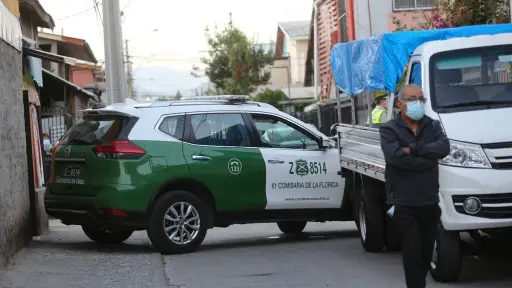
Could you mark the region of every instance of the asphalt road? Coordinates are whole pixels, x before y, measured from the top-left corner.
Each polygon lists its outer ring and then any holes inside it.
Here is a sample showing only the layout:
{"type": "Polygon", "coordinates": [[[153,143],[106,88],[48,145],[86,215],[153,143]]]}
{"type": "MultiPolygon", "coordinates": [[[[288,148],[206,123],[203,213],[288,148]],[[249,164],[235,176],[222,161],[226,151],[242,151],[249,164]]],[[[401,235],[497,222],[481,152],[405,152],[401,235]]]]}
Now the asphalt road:
{"type": "MultiPolygon", "coordinates": [[[[214,288],[251,287],[261,288],[274,287],[319,287],[370,288],[405,287],[399,253],[386,252],[373,254],[363,252],[354,225],[350,223],[310,223],[301,237],[284,237],[274,224],[237,225],[227,228],[218,228],[210,230],[205,241],[199,251],[191,254],[172,256],[162,256],[153,250],[144,232],[135,233],[126,244],[113,247],[99,247],[88,240],[78,227],[68,227],[54,223],[48,235],[34,240],[30,246],[20,252],[6,269],[0,272],[0,288],[12,288],[107,287],[111,288],[152,287],[214,288]]],[[[434,283],[429,277],[429,287],[512,287],[512,248],[491,244],[486,252],[465,247],[464,270],[460,281],[453,284],[434,283]]]]}

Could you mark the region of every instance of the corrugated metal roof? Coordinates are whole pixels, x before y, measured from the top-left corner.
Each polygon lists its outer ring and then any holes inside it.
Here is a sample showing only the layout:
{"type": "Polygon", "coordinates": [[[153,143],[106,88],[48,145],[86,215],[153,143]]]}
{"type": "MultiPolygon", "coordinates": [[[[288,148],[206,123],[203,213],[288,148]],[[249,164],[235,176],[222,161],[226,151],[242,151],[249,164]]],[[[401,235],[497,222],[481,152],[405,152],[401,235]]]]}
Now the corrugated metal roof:
{"type": "Polygon", "coordinates": [[[310,28],[311,22],[308,20],[304,21],[300,21],[286,22],[277,23],[280,28],[289,38],[294,39],[308,39],[309,37],[310,28]]]}

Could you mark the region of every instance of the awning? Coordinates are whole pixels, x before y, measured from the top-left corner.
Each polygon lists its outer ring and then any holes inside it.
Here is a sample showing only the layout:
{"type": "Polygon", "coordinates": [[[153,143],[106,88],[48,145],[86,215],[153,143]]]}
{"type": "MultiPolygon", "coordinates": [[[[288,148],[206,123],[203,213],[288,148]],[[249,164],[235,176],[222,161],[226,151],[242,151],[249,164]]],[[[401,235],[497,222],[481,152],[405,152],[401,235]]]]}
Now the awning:
{"type": "Polygon", "coordinates": [[[83,94],[93,100],[97,101],[96,96],[96,95],[86,90],[63,78],[58,76],[47,70],[43,68],[43,72],[49,76],[53,77],[59,81],[60,81],[66,85],[74,90],[75,92],[79,92],[83,94]]]}
{"type": "Polygon", "coordinates": [[[69,57],[59,55],[43,51],[38,49],[27,47],[23,47],[23,51],[25,55],[34,57],[39,58],[43,60],[47,60],[53,62],[63,64],[75,65],[77,63],[77,59],[69,57]]]}

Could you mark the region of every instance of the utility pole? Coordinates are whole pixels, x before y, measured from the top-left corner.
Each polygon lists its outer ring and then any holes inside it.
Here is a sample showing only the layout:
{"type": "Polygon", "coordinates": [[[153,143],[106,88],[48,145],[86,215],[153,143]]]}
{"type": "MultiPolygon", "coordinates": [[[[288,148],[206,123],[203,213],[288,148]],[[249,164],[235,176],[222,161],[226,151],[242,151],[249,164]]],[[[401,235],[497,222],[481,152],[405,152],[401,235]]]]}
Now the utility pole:
{"type": "Polygon", "coordinates": [[[119,0],[102,0],[103,9],[104,41],[107,90],[107,104],[118,103],[124,102],[126,97],[126,85],[122,49],[122,45],[121,13],[120,9],[119,0]]]}
{"type": "Polygon", "coordinates": [[[129,47],[128,42],[130,41],[126,39],[125,42],[126,65],[127,69],[126,68],[127,74],[127,97],[133,99],[134,99],[133,88],[133,83],[132,64],[129,52],[129,47]]]}

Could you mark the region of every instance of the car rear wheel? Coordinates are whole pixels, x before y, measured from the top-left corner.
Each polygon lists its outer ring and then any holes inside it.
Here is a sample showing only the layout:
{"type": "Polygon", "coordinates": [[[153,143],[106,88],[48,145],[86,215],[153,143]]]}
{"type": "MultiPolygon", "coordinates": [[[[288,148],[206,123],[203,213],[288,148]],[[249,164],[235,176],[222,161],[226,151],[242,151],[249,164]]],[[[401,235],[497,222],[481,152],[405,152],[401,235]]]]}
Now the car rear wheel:
{"type": "Polygon", "coordinates": [[[381,252],[385,245],[385,218],[384,203],[380,196],[380,192],[372,180],[364,177],[362,179],[362,187],[360,193],[358,193],[354,204],[357,210],[357,219],[361,242],[364,248],[368,252],[381,252]]]}
{"type": "Polygon", "coordinates": [[[86,236],[95,242],[99,244],[119,244],[123,242],[129,238],[133,234],[134,230],[107,230],[100,226],[92,224],[83,224],[82,229],[86,236]]]}
{"type": "Polygon", "coordinates": [[[163,254],[178,254],[189,253],[195,251],[203,241],[206,235],[208,224],[207,213],[201,200],[191,193],[184,191],[173,191],[159,198],[154,205],[147,232],[152,244],[163,254]]]}
{"type": "Polygon", "coordinates": [[[286,234],[298,234],[302,232],[305,228],[307,224],[307,221],[283,221],[281,222],[277,222],[277,225],[280,230],[281,231],[286,234]]]}

